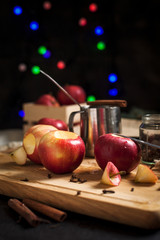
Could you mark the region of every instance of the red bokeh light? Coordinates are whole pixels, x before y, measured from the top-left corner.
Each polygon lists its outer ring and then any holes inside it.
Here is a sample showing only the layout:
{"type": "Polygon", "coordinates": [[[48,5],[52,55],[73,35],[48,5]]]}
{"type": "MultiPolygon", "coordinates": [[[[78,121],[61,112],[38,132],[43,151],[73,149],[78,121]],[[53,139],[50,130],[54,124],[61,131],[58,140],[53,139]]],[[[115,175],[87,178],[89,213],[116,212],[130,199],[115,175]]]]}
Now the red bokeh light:
{"type": "Polygon", "coordinates": [[[63,69],[67,66],[66,65],[64,61],[58,61],[57,64],[57,68],[59,69],[63,69]]]}
{"type": "Polygon", "coordinates": [[[52,5],[49,1],[45,1],[43,4],[43,8],[46,10],[50,10],[52,6],[52,5]]]}
{"type": "Polygon", "coordinates": [[[98,8],[97,4],[93,3],[92,2],[89,6],[89,10],[92,12],[96,12],[98,8]]]}
{"type": "Polygon", "coordinates": [[[88,23],[87,22],[86,18],[80,18],[78,23],[80,26],[84,26],[88,23]]]}

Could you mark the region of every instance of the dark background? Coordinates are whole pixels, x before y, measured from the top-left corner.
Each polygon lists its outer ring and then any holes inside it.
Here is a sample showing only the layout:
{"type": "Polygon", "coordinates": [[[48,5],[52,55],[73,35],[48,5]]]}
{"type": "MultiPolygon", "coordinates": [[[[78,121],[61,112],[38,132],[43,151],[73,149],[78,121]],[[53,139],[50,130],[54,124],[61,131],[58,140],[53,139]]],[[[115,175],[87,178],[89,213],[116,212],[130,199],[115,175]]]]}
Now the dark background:
{"type": "Polygon", "coordinates": [[[127,109],[122,109],[122,113],[129,117],[137,117],[146,112],[153,112],[158,113],[160,110],[160,71],[159,62],[160,50],[159,46],[160,42],[160,0],[144,1],[116,0],[105,1],[105,0],[94,1],[98,6],[98,11],[93,13],[88,10],[89,5],[92,1],[75,1],[72,3],[68,1],[51,1],[52,7],[49,11],[45,11],[42,6],[44,2],[39,0],[31,1],[24,1],[4,0],[0,9],[1,26],[0,75],[0,128],[21,128],[22,124],[22,120],[18,113],[22,108],[23,102],[33,102],[41,95],[45,93],[51,93],[56,96],[58,88],[41,75],[33,75],[31,71],[32,65],[37,65],[59,82],[62,86],[67,83],[81,85],[85,90],[87,95],[93,95],[98,99],[113,99],[108,94],[108,90],[113,87],[118,88],[118,95],[114,98],[127,100],[128,104],[127,109]],[[51,58],[46,59],[39,55],[37,50],[40,45],[45,45],[52,53],[51,58]],[[118,81],[114,84],[110,84],[108,80],[108,74],[115,72],[118,77],[118,81]],[[23,9],[23,13],[19,16],[13,15],[13,6],[20,5],[23,9]],[[29,23],[34,20],[39,21],[39,29],[33,32],[29,27],[29,23]],[[101,37],[94,34],[94,28],[99,25],[104,28],[104,33],[101,37]],[[102,51],[97,50],[96,45],[99,40],[106,42],[106,49],[102,51]],[[62,60],[66,62],[66,68],[60,71],[56,65],[58,60],[62,60]],[[85,17],[88,21],[86,27],[79,27],[78,22],[81,17],[85,17]],[[24,72],[20,72],[17,66],[21,63],[25,63],[28,69],[24,72]]]}

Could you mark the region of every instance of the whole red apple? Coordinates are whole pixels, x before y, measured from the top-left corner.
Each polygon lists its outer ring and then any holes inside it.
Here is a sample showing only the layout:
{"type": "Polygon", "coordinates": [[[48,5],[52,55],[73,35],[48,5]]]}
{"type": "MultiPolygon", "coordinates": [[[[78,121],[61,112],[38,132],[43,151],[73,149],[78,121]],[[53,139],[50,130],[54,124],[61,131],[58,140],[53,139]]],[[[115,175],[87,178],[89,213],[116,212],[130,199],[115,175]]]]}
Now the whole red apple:
{"type": "Polygon", "coordinates": [[[44,94],[40,96],[35,102],[35,104],[46,105],[47,106],[51,106],[58,107],[59,105],[59,104],[55,97],[50,94],[44,94]]]}
{"type": "Polygon", "coordinates": [[[51,131],[57,130],[58,129],[50,125],[37,124],[29,128],[24,135],[23,140],[23,146],[27,154],[27,157],[32,161],[35,163],[40,164],[42,164],[38,154],[38,148],[39,142],[43,135],[51,131]]]}
{"type": "Polygon", "coordinates": [[[63,121],[58,119],[48,118],[41,118],[38,122],[38,124],[42,124],[51,125],[55,127],[59,130],[62,130],[67,131],[68,129],[68,128],[67,124],[63,121]]]}
{"type": "MultiPolygon", "coordinates": [[[[65,85],[63,88],[79,103],[84,103],[86,99],[86,94],[84,90],[81,86],[75,85],[65,85]]],[[[62,105],[68,105],[75,104],[69,97],[65,95],[63,91],[60,89],[57,94],[57,98],[59,103],[62,105]]]]}
{"type": "Polygon", "coordinates": [[[132,140],[131,139],[120,136],[110,133],[102,135],[98,138],[98,139],[95,144],[94,151],[96,160],[99,166],[104,170],[108,162],[112,162],[118,169],[120,171],[125,171],[128,173],[135,169],[139,163],[141,158],[141,150],[138,144],[132,140]]]}
{"type": "Polygon", "coordinates": [[[47,133],[41,139],[38,147],[38,151],[42,164],[49,170],[53,172],[58,174],[63,173],[68,173],[74,171],[81,163],[84,157],[85,153],[85,146],[83,141],[81,137],[76,134],[72,132],[59,130],[58,130],[47,133]]]}

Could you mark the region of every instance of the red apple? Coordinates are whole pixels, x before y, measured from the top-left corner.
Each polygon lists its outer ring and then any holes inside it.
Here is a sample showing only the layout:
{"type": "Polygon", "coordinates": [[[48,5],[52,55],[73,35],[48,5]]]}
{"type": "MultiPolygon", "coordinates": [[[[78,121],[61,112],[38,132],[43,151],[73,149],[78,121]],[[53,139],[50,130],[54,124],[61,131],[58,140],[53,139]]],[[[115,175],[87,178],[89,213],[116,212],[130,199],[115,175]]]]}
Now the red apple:
{"type": "Polygon", "coordinates": [[[96,160],[99,166],[104,170],[106,166],[109,161],[113,163],[118,169],[120,171],[125,171],[128,173],[135,169],[139,163],[141,158],[141,150],[138,144],[132,140],[131,139],[120,136],[110,133],[102,135],[98,138],[98,139],[95,144],[94,151],[96,160]]]}
{"type": "Polygon", "coordinates": [[[38,122],[38,124],[42,124],[51,125],[55,127],[59,130],[62,130],[67,131],[68,129],[68,128],[67,124],[63,121],[58,119],[48,118],[41,118],[38,122]]]}
{"type": "Polygon", "coordinates": [[[42,164],[49,170],[53,172],[58,174],[63,173],[68,173],[74,171],[81,163],[84,157],[85,153],[85,146],[83,141],[81,137],[76,134],[72,132],[59,130],[58,130],[47,133],[41,139],[39,144],[38,151],[42,164]]]}
{"type": "Polygon", "coordinates": [[[42,164],[38,154],[38,148],[39,142],[43,135],[44,135],[50,131],[53,131],[58,129],[50,125],[37,124],[28,129],[24,135],[23,140],[23,146],[27,154],[27,157],[32,161],[35,163],[40,164],[42,164]]]}
{"type": "Polygon", "coordinates": [[[121,180],[121,176],[119,171],[115,165],[111,162],[108,162],[105,168],[101,179],[101,183],[108,184],[106,185],[118,186],[120,184],[121,180]]]}
{"type": "Polygon", "coordinates": [[[50,106],[58,107],[59,105],[59,104],[55,97],[50,94],[45,94],[41,96],[35,101],[35,104],[39,104],[43,105],[50,106]]]}
{"type": "MultiPolygon", "coordinates": [[[[83,88],[77,85],[65,85],[63,88],[79,103],[84,103],[86,99],[86,94],[83,88]]],[[[62,105],[68,105],[75,104],[69,97],[65,95],[63,91],[60,89],[57,94],[57,98],[59,103],[62,105]]]]}

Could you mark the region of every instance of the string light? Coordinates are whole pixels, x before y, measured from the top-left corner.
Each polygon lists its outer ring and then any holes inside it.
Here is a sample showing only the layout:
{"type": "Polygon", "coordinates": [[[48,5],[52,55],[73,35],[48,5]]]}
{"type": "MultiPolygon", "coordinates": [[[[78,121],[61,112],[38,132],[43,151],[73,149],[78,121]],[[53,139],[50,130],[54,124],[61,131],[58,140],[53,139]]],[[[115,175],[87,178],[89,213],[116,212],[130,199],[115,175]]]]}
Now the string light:
{"type": "Polygon", "coordinates": [[[95,29],[95,34],[98,35],[102,35],[104,32],[103,28],[101,26],[97,26],[95,29]]]}
{"type": "Polygon", "coordinates": [[[89,11],[94,12],[96,12],[98,8],[97,4],[93,3],[92,2],[89,6],[89,11]]]}
{"type": "Polygon", "coordinates": [[[30,28],[33,30],[38,30],[39,26],[39,23],[35,21],[32,21],[30,24],[30,28]]]}
{"type": "Polygon", "coordinates": [[[118,92],[117,88],[114,88],[109,90],[109,95],[112,96],[117,96],[118,92]]]}
{"type": "Polygon", "coordinates": [[[47,48],[44,46],[40,46],[38,49],[38,53],[41,55],[45,54],[47,52],[47,48]]]}
{"type": "Polygon", "coordinates": [[[87,22],[86,18],[80,18],[78,23],[80,26],[84,26],[88,23],[87,22]]]}
{"type": "Polygon", "coordinates": [[[95,101],[96,100],[95,96],[91,95],[87,97],[87,101],[89,102],[90,101],[95,101]]]}
{"type": "Polygon", "coordinates": [[[22,14],[22,8],[19,6],[15,6],[13,9],[14,14],[17,15],[18,15],[22,14]]]}
{"type": "Polygon", "coordinates": [[[101,41],[97,43],[97,49],[100,50],[104,50],[106,47],[105,43],[102,41],[101,41]]]}
{"type": "Polygon", "coordinates": [[[116,74],[112,73],[110,74],[109,74],[108,78],[109,82],[113,83],[117,81],[117,79],[118,79],[116,74]]]}
{"type": "Polygon", "coordinates": [[[38,66],[34,66],[31,68],[31,72],[35,75],[38,75],[40,72],[40,67],[38,66]]]}
{"type": "Polygon", "coordinates": [[[43,8],[46,10],[50,10],[52,6],[51,2],[49,1],[45,1],[43,4],[43,8]]]}
{"type": "Polygon", "coordinates": [[[57,68],[59,69],[63,69],[67,66],[66,65],[64,61],[58,61],[57,64],[57,68]]]}

